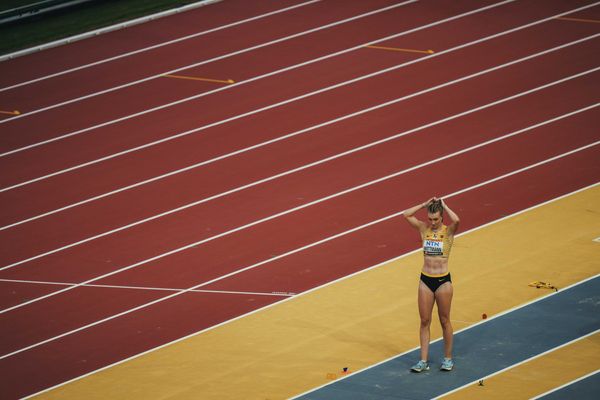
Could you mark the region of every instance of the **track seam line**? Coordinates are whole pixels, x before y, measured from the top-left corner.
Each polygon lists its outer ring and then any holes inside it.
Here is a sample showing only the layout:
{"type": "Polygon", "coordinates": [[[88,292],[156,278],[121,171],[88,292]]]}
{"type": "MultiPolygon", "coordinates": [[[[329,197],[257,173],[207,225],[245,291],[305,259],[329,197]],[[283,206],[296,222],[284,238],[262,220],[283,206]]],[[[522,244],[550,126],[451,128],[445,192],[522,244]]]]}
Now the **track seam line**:
{"type": "MultiPolygon", "coordinates": [[[[178,68],[164,72],[124,84],[65,101],[49,106],[27,112],[15,117],[0,121],[0,124],[16,120],[47,111],[112,92],[162,77],[167,74],[174,74],[189,69],[256,50],[262,48],[316,32],[372,15],[417,2],[419,0],[406,0],[406,1],[345,19],[297,33],[281,38],[219,56],[183,67],[178,68]]],[[[228,87],[236,86],[234,83],[228,87]]],[[[0,157],[4,155],[8,153],[2,153],[0,157]]],[[[43,143],[49,142],[45,140],[43,143]]]]}
{"type": "MultiPolygon", "coordinates": [[[[411,94],[380,105],[376,106],[378,108],[405,100],[426,93],[466,80],[524,61],[579,43],[600,36],[600,34],[596,34],[589,37],[565,44],[530,55],[520,59],[511,61],[464,77],[411,94]]],[[[1,271],[53,254],[79,245],[96,239],[99,235],[96,235],[79,241],[41,254],[0,267],[1,271]]],[[[120,230],[127,229],[130,224],[116,229],[120,230]]],[[[373,107],[358,112],[363,113],[375,108],[373,107]]],[[[116,230],[99,234],[105,236],[116,230]]],[[[212,238],[217,238],[221,236],[217,235],[212,238]]],[[[162,216],[163,213],[158,216],[162,216]]],[[[156,218],[156,216],[150,218],[156,218]]]]}
{"type": "MultiPolygon", "coordinates": [[[[416,249],[400,255],[342,277],[307,290],[296,295],[296,296],[276,302],[246,313],[182,337],[163,344],[116,362],[40,391],[26,397],[23,399],[28,399],[38,395],[44,393],[102,371],[124,363],[169,346],[241,319],[262,312],[291,300],[297,297],[307,295],[327,287],[341,282],[351,278],[386,265],[392,262],[405,258],[420,251],[420,249],[416,249]]],[[[471,233],[538,208],[595,187],[599,185],[600,183],[595,183],[516,212],[481,225],[460,233],[455,236],[458,237],[471,233]]],[[[455,334],[472,328],[478,325],[494,319],[531,304],[544,299],[549,296],[554,296],[557,292],[553,292],[531,301],[504,311],[489,318],[478,322],[473,325],[463,328],[455,332],[455,334]]],[[[594,278],[600,276],[598,273],[597,275],[575,283],[562,289],[561,292],[573,288],[594,278]]],[[[365,369],[369,369],[397,357],[418,349],[418,346],[405,352],[391,357],[365,369]]],[[[438,338],[431,343],[433,343],[442,339],[438,338]]]]}
{"type": "MultiPolygon", "coordinates": [[[[157,303],[168,300],[191,291],[238,274],[257,267],[273,260],[283,257],[283,254],[253,265],[191,287],[181,291],[158,299],[132,308],[75,329],[60,334],[53,337],[0,356],[0,360],[40,346],[78,332],[122,316],[148,307],[157,303]]],[[[442,196],[444,198],[449,198],[489,184],[551,162],[568,156],[600,144],[600,140],[590,144],[582,146],[572,150],[549,158],[512,171],[446,195],[442,196]]],[[[346,232],[353,232],[371,225],[402,215],[403,211],[398,212],[352,229],[346,232]]],[[[30,302],[22,303],[24,305],[49,297],[91,282],[100,278],[98,278],[64,289],[30,302]]],[[[4,309],[2,313],[15,308],[20,308],[21,306],[4,309]]],[[[343,236],[343,233],[332,236],[331,238],[343,236]]]]}
{"type": "Polygon", "coordinates": [[[101,60],[47,75],[2,88],[0,88],[0,92],[6,91],[63,75],[80,70],[99,65],[137,54],[147,51],[177,43],[183,41],[233,27],[288,11],[318,2],[323,0],[311,0],[306,2],[297,4],[286,8],[275,10],[270,12],[231,23],[214,28],[188,35],[182,37],[132,51],[107,58],[101,60]]]}
{"type": "MultiPolygon", "coordinates": [[[[346,155],[398,138],[405,134],[409,134],[497,105],[547,88],[597,71],[600,67],[585,71],[499,100],[421,126],[362,146],[357,147],[335,155],[259,180],[235,188],[164,212],[132,223],[117,229],[105,232],[99,235],[107,235],[118,231],[122,228],[124,229],[192,207],[269,181],[321,164],[346,155]]],[[[247,151],[251,148],[240,149],[236,154],[230,153],[192,165],[161,175],[99,195],[44,213],[0,227],[0,231],[8,229],[82,205],[98,200],[172,176],[185,172],[247,151]]],[[[339,122],[345,119],[355,117],[355,113],[341,117],[288,134],[283,137],[289,138],[326,126],[339,122]]],[[[261,146],[268,142],[264,142],[256,146],[261,146]]],[[[369,108],[367,112],[373,109],[369,108]]]]}
{"type": "MultiPolygon", "coordinates": [[[[139,116],[203,97],[225,90],[229,90],[240,85],[243,85],[315,63],[353,51],[362,49],[366,45],[372,44],[398,37],[441,24],[505,4],[516,1],[517,0],[505,0],[498,3],[465,13],[428,24],[369,42],[365,43],[333,53],[310,60],[274,71],[238,82],[234,84],[219,88],[213,90],[156,107],[140,112],[82,129],[50,139],[5,152],[0,154],[0,157],[2,157],[73,136],[130,119],[139,116]]],[[[566,13],[558,14],[543,20],[545,22],[553,19],[558,16],[574,12],[577,10],[572,10],[566,13]]],[[[145,146],[161,143],[172,139],[166,138],[160,141],[150,143],[145,146]]],[[[175,139],[181,135],[185,135],[193,132],[187,131],[176,135],[175,139]]],[[[256,112],[264,111],[264,107],[253,111],[256,112]]],[[[134,151],[139,148],[130,149],[134,151]]]]}
{"type": "MultiPolygon", "coordinates": [[[[106,156],[33,179],[0,189],[0,193],[76,170],[150,147],[164,143],[173,140],[239,119],[291,103],[329,91],[360,81],[414,64],[431,58],[436,57],[512,33],[553,19],[554,16],[492,35],[445,50],[404,63],[330,86],[308,93],[277,103],[257,109],[186,131],[152,142],[106,156]]],[[[239,83],[226,86],[216,90],[223,90],[249,81],[244,81],[239,83]]],[[[272,143],[286,138],[278,138],[263,143],[272,143]]],[[[0,157],[16,152],[14,150],[7,153],[0,154],[0,157]]],[[[230,154],[237,154],[246,150],[242,149],[230,154]]],[[[250,148],[260,147],[265,144],[261,143],[250,148]]]]}
{"type": "Polygon", "coordinates": [[[596,334],[600,332],[600,329],[596,329],[596,330],[552,348],[516,363],[490,374],[478,378],[468,383],[454,389],[432,398],[432,400],[436,400],[453,393],[458,391],[481,380],[484,380],[509,370],[536,359],[544,356],[550,353],[572,344],[579,341],[587,338],[596,334]]]}
{"type": "MultiPolygon", "coordinates": [[[[79,285],[82,287],[98,288],[121,289],[127,289],[151,291],[166,291],[177,292],[185,290],[180,288],[152,287],[121,285],[95,284],[79,285]]],[[[247,294],[254,295],[277,296],[292,296],[296,294],[285,291],[263,292],[234,291],[226,290],[206,290],[194,289],[189,292],[209,293],[232,294],[247,294]]],[[[71,286],[77,286],[77,283],[69,282],[60,282],[40,281],[16,279],[0,279],[0,282],[13,283],[20,283],[42,285],[71,286]]]]}

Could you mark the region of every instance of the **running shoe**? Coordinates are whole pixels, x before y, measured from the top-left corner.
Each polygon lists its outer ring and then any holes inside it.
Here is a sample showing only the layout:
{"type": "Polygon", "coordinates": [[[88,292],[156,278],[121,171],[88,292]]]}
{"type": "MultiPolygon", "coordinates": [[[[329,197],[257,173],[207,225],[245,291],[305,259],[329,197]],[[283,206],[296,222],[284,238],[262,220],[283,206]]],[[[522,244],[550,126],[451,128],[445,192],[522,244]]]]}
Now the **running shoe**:
{"type": "Polygon", "coordinates": [[[413,366],[411,368],[412,371],[415,372],[421,372],[425,370],[425,371],[430,369],[429,364],[427,361],[421,360],[413,366]]]}
{"type": "Polygon", "coordinates": [[[444,358],[440,368],[440,370],[446,371],[450,371],[453,369],[454,365],[454,361],[450,358],[444,358]]]}

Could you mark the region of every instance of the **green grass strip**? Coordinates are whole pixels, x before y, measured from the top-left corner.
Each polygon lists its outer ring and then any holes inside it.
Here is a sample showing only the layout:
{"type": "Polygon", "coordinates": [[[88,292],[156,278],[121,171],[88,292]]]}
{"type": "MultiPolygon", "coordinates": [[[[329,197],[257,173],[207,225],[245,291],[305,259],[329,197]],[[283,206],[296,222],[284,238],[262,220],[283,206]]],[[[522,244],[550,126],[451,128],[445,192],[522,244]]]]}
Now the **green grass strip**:
{"type": "MultiPolygon", "coordinates": [[[[197,2],[198,0],[100,0],[29,18],[21,21],[0,25],[0,54],[5,54],[79,34],[166,10],[197,2]]],[[[35,3],[35,0],[9,0],[10,7],[3,5],[2,9],[13,8],[23,5],[35,3]]]]}
{"type": "Polygon", "coordinates": [[[20,7],[33,4],[38,2],[42,0],[3,0],[1,1],[0,2],[0,11],[3,11],[20,7]]]}

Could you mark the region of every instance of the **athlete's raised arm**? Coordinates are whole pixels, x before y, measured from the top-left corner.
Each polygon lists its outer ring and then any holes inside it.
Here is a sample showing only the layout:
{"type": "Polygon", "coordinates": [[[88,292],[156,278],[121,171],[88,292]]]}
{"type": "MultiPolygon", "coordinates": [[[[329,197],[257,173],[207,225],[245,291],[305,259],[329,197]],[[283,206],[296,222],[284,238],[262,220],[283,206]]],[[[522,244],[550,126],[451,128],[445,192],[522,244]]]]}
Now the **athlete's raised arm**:
{"type": "Polygon", "coordinates": [[[453,236],[458,229],[458,227],[460,222],[460,218],[459,217],[455,212],[450,209],[443,199],[441,200],[445,211],[446,211],[452,222],[452,223],[448,225],[449,232],[450,232],[453,236]]]}
{"type": "Polygon", "coordinates": [[[428,206],[435,198],[430,198],[429,200],[423,203],[419,204],[404,211],[403,215],[409,224],[413,227],[417,229],[422,232],[426,229],[426,223],[425,223],[414,216],[417,211],[428,206]]]}

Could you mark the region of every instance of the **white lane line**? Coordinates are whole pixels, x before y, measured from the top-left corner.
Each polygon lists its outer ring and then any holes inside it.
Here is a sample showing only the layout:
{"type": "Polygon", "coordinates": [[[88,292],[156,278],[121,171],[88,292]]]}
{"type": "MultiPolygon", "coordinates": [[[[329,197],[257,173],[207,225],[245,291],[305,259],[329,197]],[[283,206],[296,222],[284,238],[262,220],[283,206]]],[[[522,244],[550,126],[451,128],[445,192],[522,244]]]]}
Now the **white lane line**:
{"type": "MultiPolygon", "coordinates": [[[[0,121],[0,124],[15,120],[58,108],[67,105],[108,93],[149,81],[166,75],[173,74],[189,69],[249,52],[265,47],[323,30],[339,25],[387,11],[409,4],[417,2],[419,0],[407,0],[407,1],[382,8],[342,20],[294,34],[288,36],[236,51],[182,67],[167,71],[134,81],[72,99],[34,110],[28,111],[18,116],[6,119],[0,121]]],[[[233,84],[228,87],[233,87],[237,85],[233,84]]]]}
{"type": "MultiPolygon", "coordinates": [[[[137,151],[195,133],[245,117],[282,106],[291,103],[328,91],[332,90],[397,69],[414,64],[421,60],[414,60],[383,70],[346,81],[315,91],[311,92],[274,104],[206,125],[179,133],[165,138],[94,160],[58,171],[14,185],[0,189],[0,193],[43,180],[118,157],[129,153],[137,151]]],[[[253,146],[224,155],[216,159],[222,159],[235,154],[239,154],[250,149],[253,149],[288,138],[289,136],[284,136],[253,146]]],[[[453,51],[472,45],[480,43],[482,41],[491,39],[494,37],[490,37],[481,39],[444,51],[438,52],[435,56],[453,51]]],[[[400,33],[393,36],[398,36],[438,24],[470,14],[474,11],[463,14],[422,27],[400,33]]],[[[222,90],[227,87],[224,87],[213,91],[201,94],[193,97],[199,97],[222,90]]],[[[82,131],[75,131],[77,132],[56,138],[60,139],[77,134],[82,133],[82,131]]],[[[6,153],[0,154],[0,157],[14,153],[14,150],[6,153]]],[[[40,142],[40,144],[45,144],[56,139],[50,139],[50,141],[40,142]]],[[[99,126],[84,129],[84,131],[94,129],[99,126]]],[[[171,103],[170,105],[162,106],[151,111],[175,104],[171,103]]],[[[250,82],[252,80],[248,80],[238,84],[250,82]]],[[[26,146],[23,150],[30,148],[30,146],[26,146]]],[[[227,86],[228,87],[235,86],[236,84],[227,86]]],[[[330,58],[327,56],[320,59],[330,58]]],[[[257,78],[266,77],[264,75],[257,78]]],[[[110,124],[111,122],[100,125],[110,124]]]]}
{"type": "MultiPolygon", "coordinates": [[[[373,73],[334,85],[290,99],[261,108],[257,109],[206,125],[186,131],[152,142],[119,152],[94,160],[61,170],[36,178],[7,187],[0,189],[0,193],[66,173],[70,172],[134,152],[192,134],[239,119],[255,114],[272,109],[322,93],[385,73],[435,57],[471,46],[539,24],[545,21],[551,20],[554,18],[547,18],[542,20],[515,28],[461,45],[453,48],[438,52],[430,56],[424,57],[373,73]]],[[[13,153],[13,152],[4,153],[4,155],[13,153]]],[[[277,141],[276,139],[269,142],[277,141]]]]}
{"type": "MultiPolygon", "coordinates": [[[[105,318],[39,342],[0,356],[0,360],[4,359],[70,335],[103,323],[127,314],[137,311],[178,296],[191,291],[242,272],[252,268],[250,266],[237,271],[233,272],[224,276],[199,284],[182,291],[174,293],[158,299],[105,318]]],[[[456,192],[441,196],[444,198],[450,198],[462,193],[478,188],[505,178],[548,163],[597,145],[600,144],[600,141],[590,144],[530,165],[467,188],[462,189],[456,192]]],[[[363,225],[363,227],[401,215],[402,211],[370,223],[363,225]]],[[[352,229],[355,231],[361,227],[352,229]]],[[[216,327],[214,326],[208,329],[216,327]]]]}
{"type": "MultiPolygon", "coordinates": [[[[355,148],[349,150],[263,179],[196,201],[133,223],[101,234],[95,238],[107,235],[180,211],[266,182],[345,156],[395,139],[445,122],[521,97],[583,76],[598,71],[600,67],[592,69],[510,96],[434,122],[355,148]]],[[[340,121],[355,116],[356,112],[349,115],[341,117],[291,133],[281,137],[255,145],[246,148],[195,164],[127,186],[50,211],[4,226],[0,227],[0,231],[4,230],[45,217],[104,198],[150,183],[212,163],[274,142],[302,134],[340,121]]]]}
{"type": "MultiPolygon", "coordinates": [[[[295,293],[285,291],[263,292],[234,291],[220,290],[205,290],[195,289],[190,292],[207,293],[230,294],[257,295],[264,296],[281,296],[290,297],[295,295],[295,293]]],[[[116,285],[90,284],[85,285],[79,285],[80,287],[106,288],[115,289],[126,289],[152,291],[161,291],[180,292],[186,290],[179,288],[148,287],[138,286],[116,285]]],[[[56,282],[29,280],[7,279],[0,279],[0,282],[13,283],[19,283],[39,285],[75,286],[79,286],[77,283],[56,282]]]]}
{"type": "MultiPolygon", "coordinates": [[[[347,118],[378,108],[414,97],[424,93],[427,93],[449,85],[453,84],[503,68],[518,63],[582,42],[592,39],[600,35],[596,34],[589,37],[581,39],[559,46],[516,60],[475,73],[425,90],[402,97],[380,105],[363,110],[345,117],[347,118]]],[[[68,249],[118,231],[126,229],[132,225],[142,223],[150,218],[156,219],[166,214],[162,213],[148,218],[141,221],[137,221],[131,224],[81,240],[59,248],[48,251],[26,259],[15,262],[0,268],[0,271],[20,265],[30,261],[68,249]]],[[[200,202],[205,202],[215,197],[215,195],[206,199],[200,200],[200,202]]],[[[166,211],[171,213],[176,211],[166,211]]]]}
{"type": "MultiPolygon", "coordinates": [[[[568,386],[575,384],[580,381],[588,378],[599,373],[600,373],[600,369],[597,369],[597,370],[589,373],[585,375],[571,381],[541,394],[530,399],[531,400],[536,400],[542,398],[562,389],[568,386]]],[[[594,333],[598,333],[598,330],[595,332],[594,333]]]]}
{"type": "MultiPolygon", "coordinates": [[[[506,0],[499,3],[485,7],[452,17],[396,34],[392,35],[369,42],[307,61],[264,74],[242,81],[193,96],[152,108],[136,113],[99,124],[62,135],[57,137],[32,144],[3,153],[0,153],[0,157],[2,157],[19,152],[77,135],[99,128],[107,126],[159,110],[216,93],[225,90],[229,90],[235,87],[263,79],[331,58],[353,51],[361,49],[365,46],[398,37],[441,24],[489,9],[515,1],[516,0],[506,0]]],[[[558,16],[575,12],[572,10],[566,13],[559,14],[543,20],[545,22],[553,19],[558,16]]],[[[166,140],[162,140],[158,142],[153,142],[148,145],[160,143],[166,140]]],[[[187,131],[180,135],[188,134],[193,132],[187,131]]],[[[256,112],[264,111],[263,109],[253,110],[256,112]]]]}
{"type": "MultiPolygon", "coordinates": [[[[540,127],[598,106],[600,102],[592,106],[540,123],[531,126],[481,143],[411,167],[345,190],[281,212],[233,229],[172,250],[107,273],[80,283],[76,286],[65,288],[24,302],[1,310],[0,314],[14,310],[65,292],[73,289],[79,286],[89,284],[108,277],[189,249],[271,220],[341,196],[414,171],[445,160],[520,134],[525,133],[540,127]]],[[[205,285],[216,282],[236,274],[294,253],[285,253],[241,270],[216,278],[201,285],[205,285]]],[[[596,145],[599,141],[563,154],[557,157],[560,158],[596,145]]],[[[322,242],[322,241],[303,247],[302,249],[311,247],[322,242]]],[[[503,179],[505,175],[498,178],[487,182],[492,182],[499,179],[503,179]]],[[[384,219],[387,219],[397,215],[393,215],[384,219]]],[[[542,165],[538,163],[532,166],[542,165]]],[[[553,161],[555,157],[548,160],[553,161]]],[[[550,162],[546,160],[541,163],[550,162]]]]}
{"type": "MultiPolygon", "coordinates": [[[[86,377],[140,357],[174,344],[181,342],[198,335],[252,315],[258,313],[262,312],[291,300],[290,298],[257,309],[222,322],[196,332],[174,340],[119,361],[105,366],[77,377],[43,390],[27,397],[27,399],[79,380],[86,377]]],[[[294,297],[304,296],[362,274],[381,267],[420,251],[420,249],[416,249],[353,273],[307,290],[298,294],[294,297]]],[[[543,206],[584,191],[596,186],[600,183],[596,183],[530,207],[481,225],[456,235],[458,237],[471,233],[543,206]]],[[[552,292],[546,295],[519,306],[514,307],[473,325],[466,327],[455,332],[458,333],[472,328],[480,324],[519,309],[556,294],[556,292],[552,292]]],[[[362,370],[363,371],[374,367],[397,357],[418,349],[418,346],[403,353],[398,354],[362,370]]],[[[570,289],[597,277],[600,276],[600,274],[593,277],[588,278],[564,288],[561,292],[570,289]]],[[[433,341],[432,344],[442,339],[440,338],[433,341]]]]}
{"type": "Polygon", "coordinates": [[[0,282],[15,283],[37,284],[46,285],[68,286],[75,285],[71,283],[61,282],[57,282],[43,281],[31,280],[9,279],[0,278],[0,282]]]}
{"type": "Polygon", "coordinates": [[[451,394],[458,391],[479,381],[484,380],[502,373],[534,360],[541,357],[582,340],[594,335],[600,332],[600,328],[596,330],[591,332],[580,337],[567,342],[552,348],[516,363],[488,375],[480,377],[475,380],[442,394],[433,398],[432,400],[435,400],[451,394]]]}
{"type": "Polygon", "coordinates": [[[0,88],[0,92],[2,92],[28,85],[77,71],[106,63],[166,46],[226,29],[265,18],[271,16],[282,13],[321,1],[323,0],[311,0],[306,2],[273,11],[253,17],[245,19],[200,32],[192,34],[143,48],[125,53],[115,56],[79,66],[26,81],[6,87],[0,88]]]}
{"type": "MultiPolygon", "coordinates": [[[[195,289],[190,292],[206,293],[227,294],[251,295],[265,296],[286,297],[293,297],[297,294],[283,291],[265,292],[255,292],[237,291],[215,290],[205,290],[195,289]]],[[[181,290],[179,289],[173,289],[176,290],[181,290]]]]}

